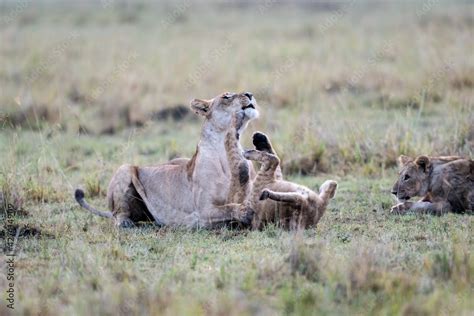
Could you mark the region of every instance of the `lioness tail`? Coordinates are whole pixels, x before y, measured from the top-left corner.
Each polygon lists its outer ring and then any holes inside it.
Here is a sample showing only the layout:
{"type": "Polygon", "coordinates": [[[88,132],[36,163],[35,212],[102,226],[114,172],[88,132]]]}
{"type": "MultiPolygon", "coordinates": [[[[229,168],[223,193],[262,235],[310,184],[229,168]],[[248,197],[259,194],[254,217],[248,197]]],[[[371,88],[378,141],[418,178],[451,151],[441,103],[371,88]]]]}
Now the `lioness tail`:
{"type": "Polygon", "coordinates": [[[84,191],[80,189],[76,189],[75,194],[75,198],[77,202],[78,202],[80,206],[86,209],[92,213],[99,216],[108,218],[112,218],[113,216],[111,212],[103,211],[98,210],[91,206],[85,201],[84,196],[84,191]]]}

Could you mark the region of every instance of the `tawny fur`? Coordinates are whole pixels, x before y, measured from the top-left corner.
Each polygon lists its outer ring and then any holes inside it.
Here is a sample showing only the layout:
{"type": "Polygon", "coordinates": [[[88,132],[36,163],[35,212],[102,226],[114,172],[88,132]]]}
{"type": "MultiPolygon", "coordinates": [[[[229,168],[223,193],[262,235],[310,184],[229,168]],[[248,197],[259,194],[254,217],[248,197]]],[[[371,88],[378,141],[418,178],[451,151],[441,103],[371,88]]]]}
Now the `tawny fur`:
{"type": "MultiPolygon", "coordinates": [[[[148,167],[140,167],[129,165],[122,165],[113,176],[108,188],[107,198],[111,212],[98,211],[86,203],[84,199],[84,193],[80,190],[76,190],[76,199],[80,205],[97,215],[114,218],[117,226],[124,227],[132,225],[139,220],[150,218],[159,225],[210,228],[226,224],[233,221],[245,223],[250,222],[252,214],[242,211],[239,203],[230,203],[228,200],[231,176],[225,148],[224,141],[234,113],[239,112],[243,115],[243,124],[237,132],[241,134],[245,129],[249,121],[257,117],[256,102],[251,93],[225,93],[210,100],[196,99],[190,102],[192,110],[205,118],[201,131],[201,137],[195,153],[191,159],[181,158],[175,159],[167,163],[148,167]]],[[[248,170],[254,174],[251,163],[248,163],[248,170]]]]}
{"type": "MultiPolygon", "coordinates": [[[[251,227],[258,230],[268,223],[275,223],[286,229],[296,229],[316,226],[323,215],[331,198],[336,194],[337,183],[329,179],[321,186],[319,194],[303,186],[283,180],[280,168],[280,161],[266,135],[262,133],[254,133],[253,139],[256,150],[247,150],[243,154],[235,132],[229,130],[225,141],[232,176],[230,192],[234,198],[241,199],[245,196],[242,209],[255,212],[251,227]],[[246,159],[252,160],[262,163],[254,181],[242,181],[241,166],[246,163],[246,159]]],[[[240,125],[238,116],[233,120],[233,126],[238,129],[240,125]]]]}
{"type": "Polygon", "coordinates": [[[391,211],[394,213],[402,214],[408,211],[440,215],[450,212],[472,212],[474,209],[474,160],[455,156],[443,157],[436,157],[420,156],[415,159],[405,156],[399,156],[399,162],[400,172],[397,180],[392,189],[392,193],[402,202],[392,207],[391,211]],[[411,198],[416,196],[422,197],[422,199],[416,202],[407,201],[411,198]]]}

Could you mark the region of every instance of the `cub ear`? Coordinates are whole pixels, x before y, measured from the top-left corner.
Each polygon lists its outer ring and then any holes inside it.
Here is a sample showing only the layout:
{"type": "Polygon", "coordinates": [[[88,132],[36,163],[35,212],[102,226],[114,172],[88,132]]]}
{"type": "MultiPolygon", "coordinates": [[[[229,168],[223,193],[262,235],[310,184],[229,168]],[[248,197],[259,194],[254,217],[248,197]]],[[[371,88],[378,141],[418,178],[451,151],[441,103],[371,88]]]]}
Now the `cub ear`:
{"type": "Polygon", "coordinates": [[[420,167],[425,172],[427,171],[430,166],[430,161],[429,157],[425,156],[418,156],[415,161],[416,165],[420,167]]]}
{"type": "Polygon", "coordinates": [[[404,155],[400,155],[398,159],[398,164],[400,168],[406,165],[409,162],[414,160],[410,157],[404,155]]]}
{"type": "Polygon", "coordinates": [[[193,111],[197,114],[204,116],[207,116],[210,112],[210,108],[211,102],[206,100],[198,99],[194,99],[190,102],[190,106],[193,111]]]}

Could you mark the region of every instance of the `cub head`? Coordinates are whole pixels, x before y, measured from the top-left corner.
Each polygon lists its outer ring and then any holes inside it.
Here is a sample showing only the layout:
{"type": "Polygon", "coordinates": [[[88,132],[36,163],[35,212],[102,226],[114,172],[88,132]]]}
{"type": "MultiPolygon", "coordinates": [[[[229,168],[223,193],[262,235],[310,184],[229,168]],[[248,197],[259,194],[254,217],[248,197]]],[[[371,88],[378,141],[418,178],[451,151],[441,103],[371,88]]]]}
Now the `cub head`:
{"type": "Polygon", "coordinates": [[[205,117],[207,122],[215,132],[225,132],[231,125],[232,119],[236,113],[240,113],[243,117],[243,124],[239,131],[240,133],[247,127],[248,122],[258,117],[259,113],[257,109],[257,103],[252,94],[248,92],[240,93],[232,93],[226,92],[210,100],[195,99],[191,101],[191,108],[195,113],[205,117]]]}
{"type": "Polygon", "coordinates": [[[429,156],[419,156],[415,159],[403,155],[398,158],[399,168],[399,175],[398,179],[394,185],[391,193],[395,195],[400,200],[408,200],[412,197],[417,196],[422,196],[427,194],[432,166],[429,156]]]}

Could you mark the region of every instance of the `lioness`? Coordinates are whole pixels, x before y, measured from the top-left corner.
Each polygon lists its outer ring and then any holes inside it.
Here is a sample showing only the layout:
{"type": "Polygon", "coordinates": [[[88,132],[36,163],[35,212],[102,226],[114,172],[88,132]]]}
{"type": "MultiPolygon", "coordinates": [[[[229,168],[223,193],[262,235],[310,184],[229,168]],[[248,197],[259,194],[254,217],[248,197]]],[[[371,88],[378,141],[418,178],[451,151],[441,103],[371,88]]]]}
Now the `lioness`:
{"type": "MultiPolygon", "coordinates": [[[[231,176],[224,143],[225,138],[234,113],[240,112],[243,122],[237,132],[239,136],[245,129],[249,121],[258,117],[257,104],[252,94],[247,92],[238,94],[234,93],[225,93],[210,100],[195,99],[190,102],[192,110],[205,118],[201,131],[201,138],[195,153],[191,159],[176,159],[161,165],[146,167],[139,167],[126,164],[121,166],[114,175],[109,185],[107,195],[110,212],[99,211],[87,204],[82,190],[76,190],[75,197],[79,204],[94,214],[115,219],[115,224],[120,227],[129,227],[135,222],[151,216],[158,225],[210,228],[233,221],[249,223],[251,219],[251,213],[240,210],[240,204],[234,203],[227,203],[231,176]]],[[[252,167],[250,162],[248,167],[251,173],[252,167]]]]}
{"type": "Polygon", "coordinates": [[[400,156],[398,160],[400,169],[398,179],[392,189],[392,193],[396,196],[398,200],[403,202],[392,207],[391,212],[396,213],[404,213],[409,210],[419,212],[441,215],[447,212],[461,212],[474,210],[474,161],[470,159],[464,159],[460,157],[434,157],[420,156],[415,159],[405,156],[400,156]],[[409,199],[416,196],[420,196],[423,198],[417,202],[410,202],[409,199]]]}
{"type": "MultiPolygon", "coordinates": [[[[315,226],[323,215],[330,200],[336,193],[337,185],[335,181],[329,180],[323,183],[318,194],[306,187],[283,180],[280,168],[280,161],[266,135],[259,132],[253,134],[253,144],[257,150],[248,150],[242,153],[238,138],[240,133],[230,130],[227,135],[225,143],[232,172],[231,191],[234,199],[238,200],[245,196],[242,208],[247,211],[255,211],[252,223],[252,229],[261,229],[266,223],[273,222],[278,223],[282,228],[289,229],[305,228],[315,226]],[[245,177],[242,177],[242,171],[247,162],[246,158],[260,162],[261,166],[254,181],[245,181],[245,177]]],[[[243,120],[237,116],[234,120],[234,128],[238,131],[243,120]]]]}

